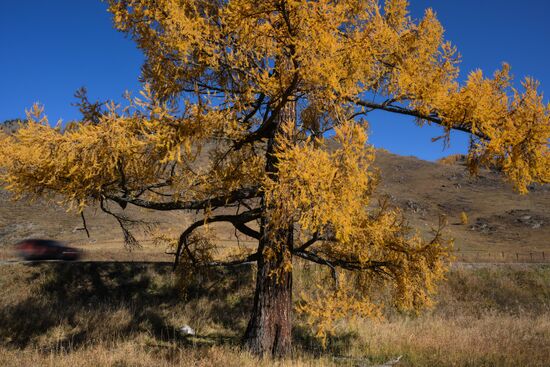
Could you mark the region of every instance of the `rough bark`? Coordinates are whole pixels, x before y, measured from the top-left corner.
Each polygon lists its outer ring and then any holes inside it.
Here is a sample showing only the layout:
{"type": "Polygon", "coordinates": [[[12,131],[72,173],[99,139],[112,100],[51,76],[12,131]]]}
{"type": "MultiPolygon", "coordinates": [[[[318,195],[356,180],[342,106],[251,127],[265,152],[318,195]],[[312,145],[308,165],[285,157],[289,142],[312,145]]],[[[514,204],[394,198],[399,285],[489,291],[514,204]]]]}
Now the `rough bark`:
{"type": "Polygon", "coordinates": [[[256,287],[253,310],[244,338],[245,345],[255,354],[261,356],[283,357],[289,354],[291,350],[292,306],[292,272],[288,271],[281,273],[275,271],[280,271],[284,264],[291,261],[290,254],[288,247],[292,245],[292,228],[280,230],[277,235],[270,238],[264,236],[260,241],[260,249],[264,255],[267,248],[275,256],[260,256],[258,260],[256,287]]]}

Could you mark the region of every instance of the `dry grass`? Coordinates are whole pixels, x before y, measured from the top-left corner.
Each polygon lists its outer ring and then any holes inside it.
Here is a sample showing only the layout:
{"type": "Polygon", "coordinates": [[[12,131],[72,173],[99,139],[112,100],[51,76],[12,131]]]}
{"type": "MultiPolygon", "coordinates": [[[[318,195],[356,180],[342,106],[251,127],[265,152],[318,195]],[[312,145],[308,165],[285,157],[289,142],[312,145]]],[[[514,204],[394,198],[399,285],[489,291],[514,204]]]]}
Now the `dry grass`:
{"type": "Polygon", "coordinates": [[[291,366],[327,366],[332,364],[328,358],[313,359],[305,357],[290,360],[274,361],[266,359],[262,360],[254,357],[248,353],[236,348],[214,346],[206,349],[179,348],[175,345],[169,345],[162,348],[145,341],[141,343],[133,341],[120,343],[113,346],[103,344],[84,349],[74,350],[63,350],[44,353],[39,350],[27,350],[23,351],[0,349],[0,365],[8,367],[48,366],[55,367],[72,367],[76,366],[83,367],[109,366],[118,367],[141,367],[152,366],[159,367],[182,366],[209,367],[215,366],[232,367],[257,367],[278,366],[282,367],[291,366]]]}
{"type": "Polygon", "coordinates": [[[550,333],[550,312],[536,316],[530,315],[507,315],[495,312],[484,314],[480,316],[460,315],[450,318],[432,315],[415,319],[404,318],[380,325],[364,322],[359,325],[359,339],[368,341],[363,349],[364,354],[377,356],[379,362],[396,355],[406,356],[403,365],[418,366],[544,366],[548,364],[550,333]]]}
{"type": "MultiPolygon", "coordinates": [[[[244,330],[251,303],[252,271],[244,267],[232,272],[217,272],[204,277],[200,285],[191,286],[185,295],[179,290],[177,279],[164,264],[71,264],[58,263],[31,266],[25,265],[0,266],[0,366],[269,366],[275,362],[258,360],[238,348],[240,336],[244,330]],[[196,329],[198,336],[190,337],[181,334],[178,328],[187,323],[196,329]]],[[[295,352],[292,360],[276,362],[279,366],[352,366],[383,362],[402,354],[401,366],[545,366],[550,350],[550,267],[515,267],[454,269],[438,295],[438,306],[421,316],[388,313],[386,321],[378,322],[367,320],[341,323],[337,332],[329,341],[328,350],[322,350],[305,325],[296,319],[295,336],[295,352]]],[[[296,283],[307,281],[302,270],[297,269],[296,283]]]]}
{"type": "Polygon", "coordinates": [[[431,311],[418,317],[392,316],[386,323],[376,324],[366,321],[356,325],[358,339],[365,342],[363,351],[370,355],[378,355],[380,360],[396,354],[404,355],[404,366],[547,366],[550,353],[550,267],[519,267],[492,267],[476,269],[456,269],[451,273],[447,284],[442,287],[439,297],[439,304],[431,311]]]}

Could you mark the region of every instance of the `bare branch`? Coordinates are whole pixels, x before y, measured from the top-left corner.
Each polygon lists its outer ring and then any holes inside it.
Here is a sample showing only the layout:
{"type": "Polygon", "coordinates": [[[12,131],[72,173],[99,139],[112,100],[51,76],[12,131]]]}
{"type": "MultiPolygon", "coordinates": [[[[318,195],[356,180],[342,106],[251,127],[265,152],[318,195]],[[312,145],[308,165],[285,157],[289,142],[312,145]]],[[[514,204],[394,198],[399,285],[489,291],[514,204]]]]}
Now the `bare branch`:
{"type": "Polygon", "coordinates": [[[251,188],[245,188],[233,191],[227,195],[198,201],[184,201],[162,202],[158,202],[140,199],[135,197],[131,197],[117,196],[113,194],[105,194],[105,198],[109,199],[119,204],[124,203],[129,203],[140,207],[162,211],[179,210],[199,210],[209,208],[223,207],[241,200],[249,199],[259,197],[261,191],[256,186],[251,188]]]}
{"type": "Polygon", "coordinates": [[[243,223],[233,223],[234,227],[240,232],[248,236],[258,240],[260,239],[260,232],[257,231],[247,226],[243,223]]]}
{"type": "Polygon", "coordinates": [[[83,222],[83,227],[79,229],[85,230],[86,233],[88,238],[90,238],[90,234],[88,229],[85,217],[83,210],[80,214],[81,214],[82,224],[83,222]]]}
{"type": "Polygon", "coordinates": [[[298,248],[295,250],[298,252],[306,251],[305,250],[319,241],[333,241],[337,240],[333,237],[319,236],[319,232],[315,232],[312,237],[312,238],[307,241],[298,248]]]}
{"type": "Polygon", "coordinates": [[[449,126],[443,122],[441,118],[435,114],[426,115],[414,110],[409,109],[384,103],[385,104],[380,104],[366,101],[362,100],[350,100],[354,103],[359,106],[366,107],[375,110],[382,110],[399,114],[411,116],[438,124],[446,128],[451,128],[449,129],[465,132],[476,136],[483,139],[489,140],[488,136],[479,131],[473,131],[468,127],[470,124],[462,122],[463,123],[455,124],[449,126]]]}
{"type": "Polygon", "coordinates": [[[209,223],[220,222],[231,222],[236,228],[238,226],[260,217],[261,213],[260,209],[253,209],[253,210],[234,215],[219,215],[208,217],[193,223],[180,235],[174,261],[174,270],[178,264],[182,250],[184,248],[192,263],[196,265],[197,262],[193,254],[189,248],[188,239],[194,230],[209,223]]]}
{"type": "Polygon", "coordinates": [[[249,264],[253,263],[257,261],[259,257],[258,253],[253,253],[245,258],[241,259],[223,262],[219,261],[215,261],[204,264],[201,264],[201,266],[214,267],[227,267],[243,265],[249,264]]]}
{"type": "Polygon", "coordinates": [[[114,217],[117,221],[123,233],[124,237],[124,241],[125,245],[129,248],[137,247],[141,246],[137,240],[129,230],[126,225],[127,222],[132,222],[132,221],[109,210],[105,205],[104,200],[100,200],[100,207],[102,211],[114,217]]]}
{"type": "Polygon", "coordinates": [[[378,271],[384,268],[392,267],[396,265],[386,261],[375,261],[359,262],[349,261],[338,259],[326,259],[312,252],[303,251],[299,251],[295,250],[293,254],[304,259],[317,263],[321,265],[325,265],[331,267],[339,267],[348,270],[371,270],[378,271]]]}

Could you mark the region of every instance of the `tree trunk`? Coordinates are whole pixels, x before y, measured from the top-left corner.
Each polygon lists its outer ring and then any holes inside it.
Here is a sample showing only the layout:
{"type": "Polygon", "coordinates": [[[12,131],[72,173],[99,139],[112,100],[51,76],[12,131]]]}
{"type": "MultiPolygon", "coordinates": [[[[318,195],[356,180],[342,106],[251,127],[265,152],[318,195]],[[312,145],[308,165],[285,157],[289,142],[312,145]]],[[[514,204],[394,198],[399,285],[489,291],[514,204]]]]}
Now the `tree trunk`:
{"type": "Polygon", "coordinates": [[[290,262],[291,258],[288,250],[292,243],[292,227],[285,230],[280,230],[277,235],[277,239],[262,236],[259,249],[264,255],[266,248],[272,250],[276,256],[272,257],[259,256],[253,310],[244,338],[244,342],[251,352],[260,356],[284,357],[291,352],[292,278],[291,270],[280,273],[273,273],[282,270],[286,262],[290,262]]]}
{"type": "MultiPolygon", "coordinates": [[[[253,311],[244,336],[244,344],[255,354],[261,356],[283,357],[291,353],[292,305],[292,267],[293,224],[289,223],[281,228],[271,230],[268,213],[269,209],[262,200],[262,216],[260,230],[261,236],[258,248],[259,255],[253,311]],[[270,255],[266,257],[266,251],[270,255]]],[[[296,122],[296,107],[294,101],[285,101],[284,106],[279,114],[273,134],[268,140],[266,155],[266,173],[276,180],[277,166],[277,160],[275,154],[276,135],[282,133],[281,127],[284,122],[291,121],[296,122]]]]}
{"type": "MultiPolygon", "coordinates": [[[[289,222],[285,225],[270,223],[269,208],[262,197],[262,216],[260,226],[261,237],[259,241],[256,286],[253,309],[244,337],[244,343],[251,352],[259,356],[284,357],[291,353],[292,339],[291,335],[292,323],[292,267],[293,223],[289,222]]],[[[282,97],[280,110],[272,112],[276,114],[275,122],[268,139],[266,153],[266,172],[272,179],[277,180],[276,136],[285,132],[282,128],[284,123],[296,123],[296,102],[292,95],[292,88],[296,87],[297,79],[295,74],[292,83],[282,97]]],[[[292,70],[290,59],[282,61],[279,66],[282,73],[292,70]]]]}

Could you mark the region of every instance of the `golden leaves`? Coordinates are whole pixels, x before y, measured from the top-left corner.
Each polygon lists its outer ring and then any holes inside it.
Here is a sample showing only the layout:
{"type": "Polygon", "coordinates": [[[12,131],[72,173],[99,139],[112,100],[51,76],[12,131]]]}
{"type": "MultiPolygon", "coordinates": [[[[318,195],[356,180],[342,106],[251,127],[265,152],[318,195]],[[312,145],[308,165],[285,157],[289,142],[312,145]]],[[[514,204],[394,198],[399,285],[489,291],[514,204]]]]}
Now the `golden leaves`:
{"type": "Polygon", "coordinates": [[[300,299],[296,307],[297,312],[306,316],[307,322],[312,326],[315,331],[315,336],[320,339],[324,348],[326,345],[327,337],[334,331],[338,321],[346,318],[350,319],[361,318],[381,318],[382,316],[380,305],[377,305],[363,289],[358,287],[348,273],[340,273],[336,275],[338,285],[335,289],[327,285],[333,281],[326,276],[308,292],[305,291],[301,292],[300,299]]]}
{"type": "MultiPolygon", "coordinates": [[[[508,64],[491,79],[485,79],[480,71],[472,72],[463,87],[457,82],[459,58],[454,47],[443,39],[444,29],[430,8],[418,23],[409,18],[407,0],[386,0],[382,8],[377,0],[254,2],[243,0],[232,0],[221,6],[215,2],[164,0],[153,4],[144,0],[135,0],[125,3],[112,0],[110,4],[117,27],[133,35],[148,57],[143,74],[159,96],[165,98],[176,95],[185,89],[195,89],[197,82],[213,86],[224,93],[224,98],[238,110],[247,108],[259,93],[266,94],[266,100],[278,101],[295,76],[299,79],[295,92],[330,116],[333,124],[343,123],[349,101],[366,94],[375,94],[413,110],[418,114],[439,117],[448,132],[457,126],[481,137],[472,146],[469,163],[473,173],[481,165],[499,166],[521,193],[532,182],[548,182],[549,170],[548,164],[549,112],[531,79],[524,82],[525,92],[521,93],[511,88],[508,64]],[[282,67],[276,60],[289,60],[282,67]]],[[[312,114],[304,113],[306,120],[312,114]]]]}
{"type": "Polygon", "coordinates": [[[533,182],[550,183],[550,166],[548,162],[550,131],[550,106],[544,104],[542,95],[537,92],[538,82],[528,78],[522,83],[524,89],[522,93],[514,89],[512,97],[507,94],[511,84],[510,67],[504,63],[502,70],[495,72],[493,79],[486,79],[480,70],[471,73],[466,84],[456,93],[451,95],[439,109],[446,124],[451,128],[455,125],[467,126],[473,133],[482,136],[474,141],[471,147],[468,162],[471,170],[474,174],[480,166],[497,167],[503,171],[519,192],[526,193],[528,185],[533,182]]]}
{"type": "Polygon", "coordinates": [[[271,220],[279,224],[289,220],[295,222],[305,231],[321,233],[328,224],[332,224],[336,229],[337,235],[345,237],[351,230],[352,218],[368,204],[368,198],[374,188],[376,181],[375,175],[368,169],[374,157],[372,148],[366,148],[366,134],[363,127],[353,123],[348,123],[337,128],[332,143],[336,146],[333,151],[329,151],[328,143],[323,139],[308,139],[302,144],[294,145],[292,127],[287,123],[287,131],[281,135],[277,141],[277,172],[275,177],[267,177],[264,186],[266,204],[274,209],[270,213],[271,220]]]}
{"type": "Polygon", "coordinates": [[[309,139],[296,145],[293,124],[286,124],[277,141],[277,174],[266,178],[263,188],[271,225],[276,229],[290,222],[296,223],[296,229],[302,238],[315,236],[321,240],[309,248],[317,262],[332,269],[336,284],[329,280],[330,270],[326,271],[327,279],[320,282],[312,292],[304,292],[297,311],[305,313],[323,341],[331,331],[339,318],[358,316],[367,317],[380,315],[381,303],[371,297],[374,288],[391,290],[393,304],[401,309],[416,310],[430,305],[430,294],[434,292],[436,283],[444,276],[451,243],[441,237],[441,228],[436,231],[432,241],[426,242],[408,227],[400,211],[381,203],[379,208],[369,209],[369,200],[378,178],[369,168],[373,160],[373,150],[366,146],[366,133],[362,126],[350,122],[335,129],[335,136],[330,141],[323,139],[309,139]]]}
{"type": "Polygon", "coordinates": [[[159,102],[153,98],[151,91],[147,85],[139,98],[129,101],[129,105],[124,108],[110,104],[108,113],[100,117],[100,123],[81,122],[65,130],[50,127],[41,107],[35,105],[28,116],[29,123],[10,136],[2,137],[2,175],[0,179],[17,195],[29,194],[33,196],[60,194],[66,203],[81,210],[90,201],[98,200],[110,192],[141,192],[144,196],[157,197],[157,193],[145,190],[150,185],[157,185],[165,181],[164,185],[172,190],[172,199],[205,199],[209,194],[239,188],[242,183],[258,182],[263,164],[262,156],[253,155],[250,147],[236,153],[220,155],[211,166],[196,167],[195,161],[199,158],[201,147],[214,142],[220,137],[233,138],[242,136],[242,127],[235,123],[231,113],[216,108],[207,109],[191,104],[179,117],[168,104],[159,102]]]}
{"type": "Polygon", "coordinates": [[[427,242],[407,226],[399,210],[390,208],[383,203],[380,207],[369,212],[366,208],[362,213],[354,218],[353,230],[345,240],[327,240],[318,245],[313,252],[331,268],[320,269],[322,279],[315,288],[302,291],[297,311],[304,314],[309,322],[317,331],[317,335],[324,342],[327,336],[333,332],[337,321],[343,318],[366,317],[381,318],[385,307],[392,306],[405,311],[417,312],[432,305],[431,297],[435,293],[437,282],[443,279],[446,274],[452,242],[442,238],[443,221],[435,231],[433,239],[427,242]]]}

